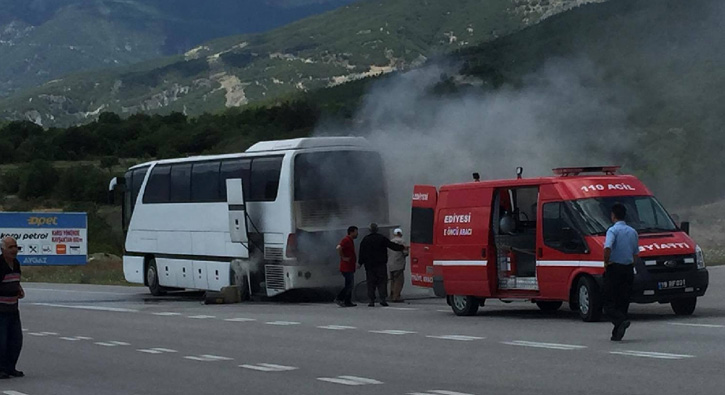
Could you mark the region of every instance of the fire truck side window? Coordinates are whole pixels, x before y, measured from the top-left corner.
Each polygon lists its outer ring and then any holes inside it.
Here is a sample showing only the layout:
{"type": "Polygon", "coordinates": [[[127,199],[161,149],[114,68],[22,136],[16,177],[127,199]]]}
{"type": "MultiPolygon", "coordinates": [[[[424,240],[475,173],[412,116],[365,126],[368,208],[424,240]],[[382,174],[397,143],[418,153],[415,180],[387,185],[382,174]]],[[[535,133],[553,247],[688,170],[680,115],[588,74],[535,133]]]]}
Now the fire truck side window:
{"type": "Polygon", "coordinates": [[[544,244],[549,247],[553,248],[566,253],[582,253],[586,248],[585,244],[563,202],[557,202],[555,203],[548,203],[543,205],[542,214],[542,225],[544,244]]]}
{"type": "Polygon", "coordinates": [[[411,228],[411,243],[429,244],[433,244],[434,213],[433,208],[428,208],[412,207],[411,228]]]}

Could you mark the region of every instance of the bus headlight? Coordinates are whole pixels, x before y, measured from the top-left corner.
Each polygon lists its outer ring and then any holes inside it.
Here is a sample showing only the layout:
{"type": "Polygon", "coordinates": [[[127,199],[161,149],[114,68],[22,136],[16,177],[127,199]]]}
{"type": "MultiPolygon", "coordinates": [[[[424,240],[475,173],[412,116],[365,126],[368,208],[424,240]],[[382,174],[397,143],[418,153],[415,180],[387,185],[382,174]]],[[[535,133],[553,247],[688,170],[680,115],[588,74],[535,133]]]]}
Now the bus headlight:
{"type": "Polygon", "coordinates": [[[700,245],[696,245],[696,259],[697,269],[703,269],[706,267],[704,259],[704,255],[702,249],[698,246],[700,245]]]}

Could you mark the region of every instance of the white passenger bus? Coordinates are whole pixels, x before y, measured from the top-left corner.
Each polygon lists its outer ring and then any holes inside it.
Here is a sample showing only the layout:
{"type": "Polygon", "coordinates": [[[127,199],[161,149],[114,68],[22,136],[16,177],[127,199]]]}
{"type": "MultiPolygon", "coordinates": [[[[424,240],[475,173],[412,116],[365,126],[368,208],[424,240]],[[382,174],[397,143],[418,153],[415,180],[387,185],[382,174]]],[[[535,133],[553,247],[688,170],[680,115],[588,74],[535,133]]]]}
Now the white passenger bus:
{"type": "Polygon", "coordinates": [[[244,298],[250,293],[273,296],[292,289],[320,289],[333,290],[342,286],[335,247],[351,224],[364,228],[370,221],[388,225],[389,214],[385,176],[381,157],[363,138],[345,137],[324,137],[262,142],[256,144],[243,153],[161,160],[141,164],[130,168],[123,179],[112,180],[111,189],[124,184],[123,223],[126,239],[123,260],[124,274],[127,281],[147,285],[154,295],[161,295],[168,289],[220,290],[226,286],[238,284],[244,298]]]}

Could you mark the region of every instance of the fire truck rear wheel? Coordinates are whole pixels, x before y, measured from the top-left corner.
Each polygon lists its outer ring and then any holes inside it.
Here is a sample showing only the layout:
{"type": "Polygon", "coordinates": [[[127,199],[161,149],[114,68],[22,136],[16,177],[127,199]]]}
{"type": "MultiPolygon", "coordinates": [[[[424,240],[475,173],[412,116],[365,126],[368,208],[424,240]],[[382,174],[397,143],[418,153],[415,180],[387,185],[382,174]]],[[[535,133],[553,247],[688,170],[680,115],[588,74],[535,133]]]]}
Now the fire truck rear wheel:
{"type": "Polygon", "coordinates": [[[697,300],[695,296],[690,298],[678,299],[671,302],[671,306],[673,310],[676,315],[681,315],[688,316],[693,314],[696,307],[697,300]]]}
{"type": "Polygon", "coordinates": [[[579,314],[583,321],[588,322],[596,322],[600,320],[602,312],[603,301],[601,293],[594,280],[591,277],[585,276],[579,279],[576,291],[577,303],[579,307],[579,314]]]}
{"type": "Polygon", "coordinates": [[[537,301],[536,303],[539,308],[543,311],[550,312],[557,311],[563,304],[563,302],[559,301],[537,301]]]}
{"type": "Polygon", "coordinates": [[[451,298],[451,306],[454,313],[459,316],[472,316],[476,314],[480,305],[480,300],[476,298],[471,296],[453,295],[451,298]]]}

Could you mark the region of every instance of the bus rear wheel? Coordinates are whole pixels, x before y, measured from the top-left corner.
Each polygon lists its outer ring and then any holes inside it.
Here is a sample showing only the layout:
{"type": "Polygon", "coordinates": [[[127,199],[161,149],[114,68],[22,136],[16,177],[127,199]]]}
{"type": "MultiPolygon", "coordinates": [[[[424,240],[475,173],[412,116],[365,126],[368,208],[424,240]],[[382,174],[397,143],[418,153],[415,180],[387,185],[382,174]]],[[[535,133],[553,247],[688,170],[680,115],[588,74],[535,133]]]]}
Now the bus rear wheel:
{"type": "Polygon", "coordinates": [[[154,258],[150,258],[147,265],[146,276],[147,283],[150,291],[153,296],[161,296],[166,294],[166,290],[161,286],[159,284],[159,276],[157,266],[154,258]]]}
{"type": "Polygon", "coordinates": [[[480,305],[480,300],[471,296],[453,295],[451,298],[451,306],[454,313],[459,316],[472,316],[476,314],[480,305]]]}
{"type": "Polygon", "coordinates": [[[671,301],[671,306],[673,310],[676,315],[688,316],[693,314],[696,307],[697,301],[696,297],[692,297],[690,298],[679,299],[671,301]]]}

